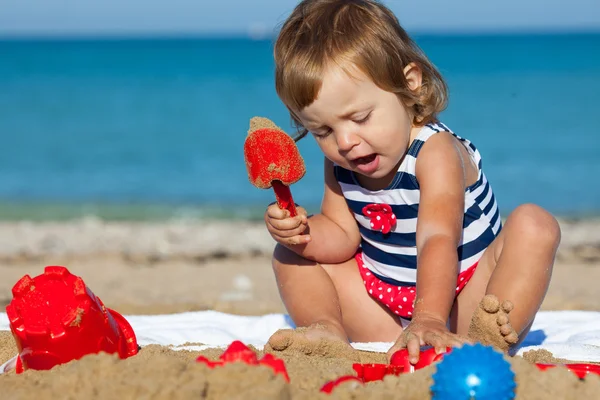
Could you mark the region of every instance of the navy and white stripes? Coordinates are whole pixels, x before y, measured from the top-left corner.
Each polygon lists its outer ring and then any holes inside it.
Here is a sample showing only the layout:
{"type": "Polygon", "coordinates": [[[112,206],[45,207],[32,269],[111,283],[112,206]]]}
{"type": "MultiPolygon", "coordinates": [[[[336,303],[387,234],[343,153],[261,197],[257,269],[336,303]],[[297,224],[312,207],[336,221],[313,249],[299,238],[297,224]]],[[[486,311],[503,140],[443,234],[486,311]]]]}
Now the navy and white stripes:
{"type": "Polygon", "coordinates": [[[444,124],[438,123],[424,126],[412,143],[391,184],[385,190],[371,191],[360,186],[353,172],[334,165],[334,171],[345,198],[357,221],[362,238],[361,244],[365,266],[379,278],[386,282],[400,286],[414,286],[416,282],[417,254],[416,243],[416,230],[420,196],[419,186],[415,174],[417,156],[426,140],[437,132],[446,131],[451,133],[464,144],[474,162],[478,167],[478,180],[465,190],[465,203],[462,239],[457,250],[460,272],[464,271],[477,262],[485,250],[501,230],[501,220],[497,204],[490,185],[482,170],[481,156],[473,144],[453,133],[444,124]],[[391,232],[384,234],[371,228],[370,221],[362,212],[363,207],[373,203],[390,205],[397,221],[391,232]]]}

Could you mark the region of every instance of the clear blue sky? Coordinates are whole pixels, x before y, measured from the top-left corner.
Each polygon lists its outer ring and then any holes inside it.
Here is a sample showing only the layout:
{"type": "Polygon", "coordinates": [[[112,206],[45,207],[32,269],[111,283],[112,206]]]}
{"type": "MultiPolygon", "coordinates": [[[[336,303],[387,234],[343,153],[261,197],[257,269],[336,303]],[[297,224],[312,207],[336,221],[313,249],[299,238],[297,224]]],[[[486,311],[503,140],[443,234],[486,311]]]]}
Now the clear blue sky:
{"type": "MultiPolygon", "coordinates": [[[[119,35],[123,34],[144,35],[171,34],[235,34],[252,32],[258,36],[272,33],[294,7],[296,0],[0,0],[0,36],[15,35],[95,35],[102,34],[119,35]]],[[[406,29],[413,32],[456,31],[600,31],[600,0],[386,0],[386,4],[397,14],[406,29]]]]}

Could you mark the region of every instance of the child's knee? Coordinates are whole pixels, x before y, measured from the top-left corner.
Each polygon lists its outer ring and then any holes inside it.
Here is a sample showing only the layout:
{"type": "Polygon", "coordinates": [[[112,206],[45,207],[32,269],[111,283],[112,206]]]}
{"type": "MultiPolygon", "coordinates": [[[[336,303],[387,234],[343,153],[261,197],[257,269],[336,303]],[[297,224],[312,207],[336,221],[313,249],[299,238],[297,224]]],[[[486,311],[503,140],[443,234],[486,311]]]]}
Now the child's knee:
{"type": "Polygon", "coordinates": [[[555,250],[559,245],[561,237],[561,232],[559,223],[552,215],[542,208],[533,204],[525,204],[516,208],[511,215],[512,216],[517,229],[520,234],[522,240],[533,242],[537,246],[547,246],[555,250]]]}

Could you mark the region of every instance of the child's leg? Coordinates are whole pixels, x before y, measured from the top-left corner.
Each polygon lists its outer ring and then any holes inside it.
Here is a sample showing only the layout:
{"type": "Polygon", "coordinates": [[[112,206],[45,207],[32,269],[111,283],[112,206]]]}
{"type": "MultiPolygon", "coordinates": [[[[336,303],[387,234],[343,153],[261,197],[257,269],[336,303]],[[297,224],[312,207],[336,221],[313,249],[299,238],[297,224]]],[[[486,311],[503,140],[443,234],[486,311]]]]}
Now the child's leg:
{"type": "Polygon", "coordinates": [[[277,350],[282,350],[292,345],[296,341],[311,341],[326,338],[347,341],[395,341],[400,334],[402,329],[398,319],[368,295],[354,257],[344,263],[335,265],[321,265],[303,258],[282,246],[278,245],[274,253],[273,266],[282,300],[291,318],[298,327],[308,327],[308,329],[299,331],[281,330],[275,333],[269,340],[268,346],[277,350]]]}
{"type": "Polygon", "coordinates": [[[485,252],[473,276],[456,300],[452,314],[452,328],[459,334],[468,335],[473,339],[505,349],[519,340],[524,339],[545,296],[550,281],[555,256],[560,240],[560,228],[556,220],[544,210],[534,205],[523,205],[514,210],[508,217],[500,234],[485,252]]]}

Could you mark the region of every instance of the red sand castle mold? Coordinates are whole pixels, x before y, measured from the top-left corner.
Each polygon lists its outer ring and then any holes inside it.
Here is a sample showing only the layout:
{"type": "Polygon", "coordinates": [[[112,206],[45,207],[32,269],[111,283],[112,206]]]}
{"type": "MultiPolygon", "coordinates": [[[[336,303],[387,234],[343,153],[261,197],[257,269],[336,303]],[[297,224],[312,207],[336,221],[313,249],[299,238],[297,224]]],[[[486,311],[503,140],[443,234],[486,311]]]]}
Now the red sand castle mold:
{"type": "Polygon", "coordinates": [[[64,266],[47,266],[43,274],[32,278],[27,274],[17,282],[12,289],[13,299],[6,308],[11,330],[15,339],[19,352],[17,359],[16,372],[21,373],[24,369],[47,370],[57,365],[81,358],[85,355],[99,352],[116,353],[123,359],[137,354],[138,348],[135,333],[125,318],[115,311],[106,308],[100,299],[93,294],[80,277],[71,274],[64,266]]]}
{"type": "MultiPolygon", "coordinates": [[[[415,371],[428,366],[435,362],[439,361],[447,354],[452,351],[452,347],[447,347],[444,353],[436,354],[434,347],[421,351],[419,361],[414,365],[410,363],[407,349],[403,349],[396,352],[391,357],[390,364],[353,364],[353,368],[357,376],[347,375],[326,383],[321,389],[321,392],[330,393],[339,385],[345,382],[353,380],[361,383],[365,383],[374,381],[381,380],[387,375],[399,375],[403,373],[411,373],[415,371]]],[[[600,374],[600,365],[588,364],[564,364],[563,366],[576,375],[582,380],[590,373],[600,374]]],[[[543,364],[539,363],[535,365],[542,371],[561,365],[562,364],[543,364]]]]}
{"type": "Polygon", "coordinates": [[[380,364],[353,364],[353,368],[357,375],[358,379],[362,382],[370,382],[374,381],[381,380],[387,375],[399,375],[404,372],[404,367],[400,365],[380,364]]]}
{"type": "Polygon", "coordinates": [[[348,376],[343,376],[335,380],[328,382],[324,385],[321,387],[320,392],[327,393],[325,394],[330,394],[336,387],[346,382],[353,381],[354,381],[358,384],[363,384],[363,380],[362,380],[358,377],[346,375],[348,376]]]}
{"type": "Polygon", "coordinates": [[[356,373],[356,376],[347,375],[326,383],[321,389],[321,392],[330,393],[339,385],[345,382],[352,380],[363,383],[381,380],[387,375],[399,375],[403,373],[411,373],[432,364],[434,362],[441,360],[444,355],[452,350],[449,346],[443,353],[437,355],[434,348],[430,348],[421,351],[419,360],[415,365],[409,363],[408,349],[403,349],[398,351],[393,354],[390,360],[390,364],[353,364],[353,368],[356,373]]]}
{"type": "Polygon", "coordinates": [[[600,365],[590,364],[577,363],[569,364],[551,364],[537,363],[536,366],[542,371],[559,366],[563,366],[576,375],[581,379],[584,379],[587,375],[591,373],[600,375],[600,365]]]}
{"type": "MultiPolygon", "coordinates": [[[[407,349],[403,349],[396,352],[391,357],[390,364],[352,364],[356,375],[346,375],[325,383],[319,391],[330,395],[337,386],[349,382],[354,382],[359,385],[369,382],[381,380],[387,375],[399,375],[403,373],[410,373],[439,361],[453,349],[448,346],[443,353],[437,354],[434,348],[428,348],[421,351],[419,361],[415,365],[410,364],[407,349]]],[[[213,361],[201,355],[195,361],[205,364],[212,369],[216,367],[235,362],[242,362],[249,365],[264,365],[272,368],[275,374],[282,374],[286,382],[290,381],[284,361],[268,353],[264,355],[262,359],[257,359],[256,353],[239,341],[233,341],[217,361],[213,361]]],[[[582,379],[589,373],[600,373],[600,366],[588,364],[566,364],[565,366],[582,379]]],[[[557,366],[557,364],[536,364],[540,370],[543,370],[557,366]]]]}
{"type": "Polygon", "coordinates": [[[410,373],[430,365],[434,362],[439,361],[446,353],[451,351],[451,347],[447,347],[445,351],[440,354],[436,354],[435,349],[431,348],[420,351],[419,361],[414,365],[410,363],[407,349],[402,349],[394,353],[390,360],[390,364],[353,364],[353,368],[357,374],[358,378],[364,382],[368,382],[382,379],[387,375],[398,375],[402,373],[410,373]]]}
{"type": "Polygon", "coordinates": [[[238,362],[242,362],[249,365],[262,365],[271,368],[276,374],[281,374],[288,383],[290,381],[284,362],[284,361],[276,357],[271,354],[267,353],[259,360],[254,352],[243,343],[236,340],[231,343],[217,361],[213,361],[203,356],[199,356],[196,361],[204,364],[212,369],[218,366],[222,366],[229,363],[238,362]]]}
{"type": "Polygon", "coordinates": [[[306,171],[304,162],[293,139],[269,120],[265,118],[256,117],[251,119],[249,132],[244,144],[244,154],[249,180],[254,186],[264,189],[273,188],[279,208],[287,209],[292,217],[297,215],[295,205],[290,191],[289,186],[302,178],[306,171]]]}
{"type": "Polygon", "coordinates": [[[437,354],[434,347],[420,351],[419,360],[415,365],[410,363],[407,349],[401,349],[393,354],[390,360],[390,365],[402,366],[404,373],[411,373],[417,370],[428,366],[442,359],[444,355],[451,351],[452,347],[447,347],[444,352],[437,354]]]}

